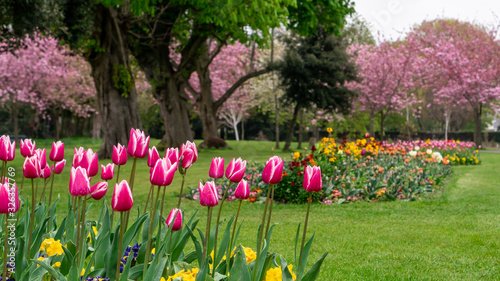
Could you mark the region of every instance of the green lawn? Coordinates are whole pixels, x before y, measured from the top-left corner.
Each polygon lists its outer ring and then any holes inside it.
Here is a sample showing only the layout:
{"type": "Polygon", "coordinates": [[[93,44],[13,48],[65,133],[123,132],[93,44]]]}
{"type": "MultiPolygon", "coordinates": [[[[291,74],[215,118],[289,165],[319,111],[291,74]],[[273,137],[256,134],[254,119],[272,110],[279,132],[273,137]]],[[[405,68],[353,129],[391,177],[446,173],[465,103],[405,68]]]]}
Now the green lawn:
{"type": "MultiPolygon", "coordinates": [[[[481,156],[482,165],[455,167],[453,177],[446,186],[444,192],[436,198],[413,202],[357,203],[331,206],[313,205],[311,210],[309,234],[316,230],[316,237],[311,252],[309,266],[325,252],[330,252],[321,270],[320,280],[496,280],[500,277],[499,266],[500,209],[498,205],[500,198],[500,175],[497,164],[500,160],[500,154],[484,152],[481,156]]],[[[276,154],[290,160],[289,154],[271,150],[274,144],[270,142],[245,142],[229,142],[233,149],[200,151],[199,159],[188,172],[188,185],[193,186],[201,179],[207,178],[211,157],[220,156],[227,158],[240,156],[251,161],[264,161],[276,154]]],[[[279,223],[274,230],[271,246],[272,251],[282,254],[292,263],[295,231],[298,223],[303,222],[306,206],[277,204],[273,211],[273,222],[279,223]]],[[[245,246],[255,248],[257,227],[260,221],[264,205],[246,202],[242,208],[240,220],[244,223],[239,241],[245,246]]],[[[142,209],[150,186],[148,169],[145,159],[139,162],[134,191],[134,204],[142,209]]],[[[59,218],[66,213],[68,193],[69,168],[61,176],[57,176],[55,190],[62,196],[58,211],[59,218]]],[[[200,225],[203,229],[206,211],[197,202],[184,200],[182,207],[185,217],[189,217],[199,210],[200,225]]],[[[167,210],[175,205],[180,186],[180,177],[176,176],[174,183],[168,188],[165,206],[167,210]]],[[[85,144],[97,149],[100,142],[74,141],[67,143],[66,157],[70,163],[72,158],[72,145],[85,144]]],[[[224,219],[236,214],[237,203],[224,204],[224,219]]],[[[20,180],[22,161],[19,153],[17,159],[12,163],[20,180]]],[[[120,173],[121,179],[130,177],[130,161],[120,173]]],[[[97,217],[101,201],[91,208],[91,216],[97,217]]],[[[24,197],[30,189],[26,187],[23,192],[24,197]]]]}

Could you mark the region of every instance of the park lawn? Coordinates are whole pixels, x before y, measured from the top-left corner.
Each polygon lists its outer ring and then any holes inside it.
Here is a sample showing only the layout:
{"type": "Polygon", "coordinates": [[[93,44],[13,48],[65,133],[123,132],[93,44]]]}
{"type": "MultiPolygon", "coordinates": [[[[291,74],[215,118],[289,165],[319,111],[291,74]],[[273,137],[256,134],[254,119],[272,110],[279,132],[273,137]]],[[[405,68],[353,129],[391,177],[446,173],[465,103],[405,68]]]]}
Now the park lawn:
{"type": "MultiPolygon", "coordinates": [[[[330,252],[324,263],[318,280],[496,280],[500,276],[498,259],[500,230],[500,211],[497,203],[500,199],[500,174],[497,170],[500,154],[492,153],[481,153],[482,165],[454,167],[454,175],[439,195],[417,202],[406,202],[356,203],[327,206],[316,204],[312,206],[308,234],[316,233],[309,260],[309,266],[325,252],[330,252]]],[[[227,158],[240,156],[251,161],[264,161],[276,154],[290,160],[289,153],[272,150],[273,142],[231,142],[232,150],[200,150],[199,160],[188,170],[187,185],[195,186],[199,180],[207,178],[211,157],[220,156],[227,158]]],[[[293,263],[294,239],[297,225],[304,220],[306,205],[275,204],[273,211],[273,220],[276,224],[271,242],[271,251],[284,255],[289,263],[293,263]]],[[[260,223],[263,205],[243,202],[240,219],[244,224],[238,241],[245,246],[255,248],[257,227],[260,223]]],[[[139,161],[134,191],[135,205],[142,209],[150,187],[148,169],[145,159],[139,161]]],[[[66,214],[69,173],[67,168],[62,176],[56,177],[55,192],[61,194],[61,201],[58,206],[59,221],[66,214]]],[[[196,201],[183,200],[182,207],[186,219],[198,211],[199,227],[204,228],[206,212],[196,201]]],[[[174,183],[167,188],[166,211],[175,206],[180,186],[180,176],[176,176],[174,183]]],[[[228,219],[236,213],[237,201],[224,204],[223,218],[228,219]]],[[[98,141],[73,141],[73,146],[84,144],[96,149],[100,146],[98,141]]],[[[131,161],[121,171],[120,179],[129,178],[131,161]]],[[[102,203],[97,201],[91,209],[90,216],[95,218],[102,203]]],[[[12,163],[17,172],[22,173],[20,156],[12,163]]],[[[66,158],[72,161],[72,146],[66,144],[66,158]]],[[[25,187],[22,195],[26,198],[30,189],[25,187]]]]}

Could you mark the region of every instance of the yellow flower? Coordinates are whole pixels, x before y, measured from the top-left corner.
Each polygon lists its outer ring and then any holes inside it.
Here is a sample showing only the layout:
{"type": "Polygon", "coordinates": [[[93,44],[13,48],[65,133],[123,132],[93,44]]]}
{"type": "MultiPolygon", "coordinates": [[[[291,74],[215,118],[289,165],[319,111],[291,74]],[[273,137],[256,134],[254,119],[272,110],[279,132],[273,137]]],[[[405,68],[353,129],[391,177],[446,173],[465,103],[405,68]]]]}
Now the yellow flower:
{"type": "Polygon", "coordinates": [[[48,256],[58,255],[62,255],[64,252],[60,240],[55,241],[53,238],[48,238],[43,241],[40,247],[40,251],[44,251],[46,252],[48,256]]]}
{"type": "MultiPolygon", "coordinates": [[[[94,236],[98,236],[97,235],[98,232],[96,227],[94,226],[92,226],[92,228],[94,232],[94,236]]],[[[89,233],[87,237],[89,239],[91,240],[89,241],[93,241],[91,239],[91,233],[89,233]]]]}
{"type": "Polygon", "coordinates": [[[152,254],[155,255],[155,249],[154,247],[151,251],[152,254]]]}
{"type": "MultiPolygon", "coordinates": [[[[282,281],[282,272],[281,267],[275,267],[277,268],[272,268],[267,271],[266,273],[266,277],[265,281],[282,281]]],[[[294,280],[296,280],[296,276],[292,271],[293,265],[289,265],[287,266],[292,276],[293,281],[294,280]]]]}
{"type": "MultiPolygon", "coordinates": [[[[199,269],[197,268],[193,268],[190,270],[182,270],[176,274],[173,275],[168,277],[167,281],[172,281],[175,279],[180,277],[184,281],[195,281],[197,273],[199,272],[199,269]]],[[[162,281],[164,280],[163,278],[162,281]]]]}
{"type": "Polygon", "coordinates": [[[85,269],[82,269],[81,274],[82,277],[85,273],[85,269]]]}
{"type": "MultiPolygon", "coordinates": [[[[45,258],[43,256],[41,257],[40,257],[36,260],[43,261],[45,258]]],[[[39,267],[38,263],[37,266],[38,267],[39,267]]]]}
{"type": "Polygon", "coordinates": [[[293,159],[299,159],[300,157],[300,152],[294,152],[293,155],[293,159]]]}
{"type": "Polygon", "coordinates": [[[256,252],[251,249],[252,248],[243,247],[246,259],[247,264],[251,263],[252,261],[256,260],[256,252]]]}
{"type": "Polygon", "coordinates": [[[333,131],[333,129],[329,127],[328,126],[327,131],[328,133],[332,133],[333,131]]]}
{"type": "Polygon", "coordinates": [[[53,264],[52,267],[56,268],[61,266],[61,263],[59,262],[57,262],[53,264]]]}

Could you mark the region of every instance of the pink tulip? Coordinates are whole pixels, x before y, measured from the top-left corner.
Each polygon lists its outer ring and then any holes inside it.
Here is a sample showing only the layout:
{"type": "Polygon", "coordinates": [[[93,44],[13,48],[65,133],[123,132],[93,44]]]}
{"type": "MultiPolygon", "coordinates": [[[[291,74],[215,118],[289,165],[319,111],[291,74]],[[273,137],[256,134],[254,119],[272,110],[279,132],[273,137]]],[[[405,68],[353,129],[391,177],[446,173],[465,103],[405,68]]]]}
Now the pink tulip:
{"type": "Polygon", "coordinates": [[[82,167],[78,167],[76,168],[72,167],[71,170],[69,186],[69,190],[71,195],[76,197],[83,196],[87,196],[90,192],[90,179],[87,175],[87,170],[82,167]]]}
{"type": "Polygon", "coordinates": [[[48,164],[42,169],[41,170],[40,177],[44,179],[46,179],[50,177],[51,175],[51,170],[49,165],[48,164]]]}
{"type": "Polygon", "coordinates": [[[169,148],[166,150],[165,157],[166,158],[170,158],[168,159],[172,162],[170,163],[175,163],[179,161],[179,152],[178,148],[169,148]]]}
{"type": "Polygon", "coordinates": [[[131,129],[129,142],[128,144],[127,151],[129,156],[136,158],[143,158],[145,157],[148,150],[150,137],[148,135],[147,139],[144,132],[138,129],[131,129]]]}
{"type": "Polygon", "coordinates": [[[12,188],[7,179],[4,184],[0,184],[0,214],[5,214],[16,213],[19,209],[20,205],[17,187],[17,185],[14,181],[12,188]]]}
{"type": "Polygon", "coordinates": [[[51,151],[49,155],[49,159],[54,162],[58,162],[63,160],[64,158],[64,143],[60,142],[62,141],[56,141],[58,142],[53,142],[51,151]]]}
{"type": "Polygon", "coordinates": [[[38,160],[38,162],[40,166],[40,170],[44,168],[47,164],[46,153],[46,149],[44,148],[42,149],[36,149],[34,155],[36,155],[38,160]]]}
{"type": "Polygon", "coordinates": [[[199,186],[200,205],[205,206],[212,207],[218,205],[219,200],[216,187],[214,181],[207,181],[204,186],[200,181],[199,186]]]}
{"type": "Polygon", "coordinates": [[[87,157],[89,160],[89,166],[87,170],[88,174],[89,177],[93,177],[97,175],[99,171],[98,157],[97,153],[93,153],[93,152],[90,148],[87,152],[87,157]]]}
{"type": "Polygon", "coordinates": [[[234,196],[239,199],[244,200],[248,199],[250,194],[249,185],[247,181],[243,179],[243,180],[240,181],[235,191],[234,196]]]}
{"type": "Polygon", "coordinates": [[[55,174],[61,174],[65,166],[66,162],[65,158],[64,160],[60,161],[55,164],[55,168],[53,164],[52,169],[53,170],[55,174]]]}
{"type": "Polygon", "coordinates": [[[11,143],[10,141],[10,137],[3,134],[0,138],[0,160],[3,161],[11,161],[14,159],[15,155],[15,141],[11,143]]]}
{"type": "Polygon", "coordinates": [[[150,181],[152,185],[162,186],[166,186],[171,184],[176,171],[178,166],[177,163],[171,163],[168,158],[164,158],[157,161],[150,174],[150,181]]]}
{"type": "Polygon", "coordinates": [[[318,166],[310,167],[312,166],[307,166],[305,170],[304,175],[303,186],[306,191],[311,192],[318,192],[322,190],[323,185],[321,173],[321,168],[318,166]]]}
{"type": "Polygon", "coordinates": [[[155,146],[153,146],[153,147],[149,149],[148,156],[147,165],[150,167],[154,167],[156,163],[160,158],[159,154],[155,146]]]}
{"type": "Polygon", "coordinates": [[[225,175],[231,182],[236,183],[240,182],[243,177],[246,170],[246,160],[244,161],[243,162],[241,158],[239,158],[236,160],[233,158],[228,165],[226,169],[225,175]]]}
{"type": "Polygon", "coordinates": [[[366,139],[370,138],[370,137],[369,133],[365,133],[365,138],[368,138],[366,139]]]}
{"type": "Polygon", "coordinates": [[[91,197],[95,200],[99,200],[103,197],[104,197],[107,191],[108,186],[108,182],[105,182],[101,181],[91,187],[91,194],[90,192],[91,197]]]}
{"type": "Polygon", "coordinates": [[[125,180],[124,180],[119,183],[115,184],[111,205],[113,210],[120,212],[122,212],[129,211],[133,206],[133,198],[131,190],[129,185],[127,181],[125,180]]]}
{"type": "Polygon", "coordinates": [[[73,167],[81,167],[87,170],[87,174],[90,178],[98,174],[99,170],[97,153],[94,153],[92,149],[88,149],[87,151],[82,147],[81,147],[77,150],[75,147],[75,152],[73,160],[73,167]]]}
{"type": "Polygon", "coordinates": [[[88,164],[86,154],[85,148],[81,147],[77,150],[75,146],[74,150],[74,154],[72,166],[76,168],[77,167],[82,167],[82,166],[86,169],[88,168],[88,164]]]}
{"type": "Polygon", "coordinates": [[[184,169],[188,169],[197,160],[198,156],[198,152],[196,146],[194,142],[187,141],[186,144],[182,144],[180,153],[182,160],[181,164],[184,169]]]}
{"type": "Polygon", "coordinates": [[[26,158],[24,163],[23,166],[23,174],[25,178],[33,179],[39,177],[41,172],[39,161],[37,156],[35,154],[34,156],[26,158]]]}
{"type": "Polygon", "coordinates": [[[25,157],[32,157],[34,154],[36,147],[36,143],[34,142],[30,139],[25,139],[20,141],[20,151],[22,156],[25,157]]]}
{"type": "Polygon", "coordinates": [[[219,179],[223,177],[224,175],[224,158],[218,157],[214,158],[213,158],[209,172],[209,176],[215,179],[215,178],[219,179]]]}
{"type": "Polygon", "coordinates": [[[262,173],[262,178],[265,183],[270,184],[276,184],[280,182],[282,178],[283,168],[283,161],[280,157],[276,156],[273,156],[268,160],[264,169],[262,173]]]}
{"type": "Polygon", "coordinates": [[[182,225],[182,214],[181,210],[175,208],[171,210],[166,220],[167,227],[170,227],[173,222],[172,228],[172,231],[177,231],[181,229],[182,225]],[[174,219],[175,217],[175,221],[174,219]]]}
{"type": "Polygon", "coordinates": [[[114,164],[110,163],[109,162],[106,166],[102,165],[101,166],[101,179],[104,180],[110,180],[113,178],[114,174],[114,164]]]}
{"type": "Polygon", "coordinates": [[[125,147],[118,143],[118,146],[115,146],[113,147],[112,162],[117,165],[121,165],[119,166],[126,164],[127,160],[127,152],[125,148],[125,147]]]}

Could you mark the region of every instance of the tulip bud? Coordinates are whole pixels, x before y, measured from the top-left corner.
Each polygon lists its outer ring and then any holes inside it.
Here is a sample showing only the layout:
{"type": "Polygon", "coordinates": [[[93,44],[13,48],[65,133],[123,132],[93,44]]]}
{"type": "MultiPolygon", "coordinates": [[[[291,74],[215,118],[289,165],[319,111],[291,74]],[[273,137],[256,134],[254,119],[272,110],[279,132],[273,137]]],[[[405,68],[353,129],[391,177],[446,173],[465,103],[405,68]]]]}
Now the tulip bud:
{"type": "Polygon", "coordinates": [[[166,150],[165,157],[166,158],[168,158],[172,164],[175,163],[177,163],[179,160],[179,152],[178,148],[169,148],[166,150]]]}
{"type": "Polygon", "coordinates": [[[76,168],[72,167],[71,169],[69,186],[69,190],[71,195],[76,197],[83,196],[87,196],[90,192],[90,180],[88,176],[87,177],[87,172],[85,168],[79,167],[76,168]]]}
{"type": "Polygon", "coordinates": [[[40,166],[38,158],[35,154],[34,156],[26,158],[24,163],[23,166],[23,174],[25,178],[29,178],[32,179],[37,178],[39,177],[41,172],[40,170],[40,166]]]}
{"type": "Polygon", "coordinates": [[[365,138],[368,138],[366,139],[370,138],[370,137],[369,133],[365,133],[365,138]]]}
{"type": "Polygon", "coordinates": [[[36,144],[34,141],[33,143],[31,139],[25,139],[20,141],[20,151],[22,156],[25,157],[32,157],[34,154],[36,148],[36,144]]]}
{"type": "Polygon", "coordinates": [[[365,156],[366,154],[366,149],[363,148],[361,151],[361,156],[365,156]]]}
{"type": "Polygon", "coordinates": [[[84,148],[82,147],[81,147],[77,150],[75,146],[74,151],[74,155],[73,160],[72,167],[79,167],[81,166],[81,162],[83,161],[85,162],[83,163],[85,170],[88,166],[88,162],[87,164],[85,161],[87,161],[86,157],[86,152],[84,148]]]}
{"type": "Polygon", "coordinates": [[[115,146],[113,147],[112,162],[117,165],[122,165],[126,164],[127,160],[127,152],[125,148],[125,147],[118,143],[118,146],[115,146]]]}
{"type": "Polygon", "coordinates": [[[133,198],[131,190],[129,185],[127,181],[123,179],[119,184],[115,184],[111,205],[113,210],[120,212],[122,212],[129,211],[133,206],[133,198]]]}
{"type": "Polygon", "coordinates": [[[235,191],[234,196],[239,199],[244,200],[248,199],[250,194],[249,185],[247,181],[243,179],[243,180],[240,181],[235,191]]]}
{"type": "Polygon", "coordinates": [[[182,214],[181,210],[175,208],[171,210],[166,220],[167,227],[170,227],[173,222],[172,228],[172,231],[177,231],[181,229],[182,225],[182,214]]]}
{"type": "Polygon", "coordinates": [[[246,170],[246,160],[244,161],[243,162],[241,158],[239,158],[236,160],[233,158],[228,165],[228,166],[225,173],[226,178],[230,180],[231,182],[236,183],[240,182],[243,177],[246,170]]]}
{"type": "Polygon", "coordinates": [[[108,186],[108,182],[105,182],[101,181],[91,187],[91,197],[95,200],[100,200],[106,194],[108,186]]]}
{"type": "Polygon", "coordinates": [[[262,178],[265,183],[270,184],[276,184],[280,182],[282,178],[283,168],[283,161],[280,157],[276,156],[273,156],[268,160],[264,169],[262,173],[262,178]]]}
{"type": "Polygon", "coordinates": [[[150,137],[148,135],[147,139],[144,132],[138,129],[131,129],[129,142],[128,144],[127,151],[129,156],[136,158],[143,158],[145,157],[148,150],[150,137]]]}
{"type": "Polygon", "coordinates": [[[307,166],[305,170],[303,184],[304,189],[309,192],[318,192],[322,190],[323,184],[321,174],[321,168],[318,166],[310,167],[312,166],[307,166]]]}
{"type": "Polygon", "coordinates": [[[218,157],[214,158],[213,158],[209,172],[209,176],[215,179],[219,179],[223,177],[224,175],[224,158],[218,157]]]}
{"type": "Polygon", "coordinates": [[[188,169],[197,160],[198,156],[198,152],[196,146],[194,142],[187,141],[186,144],[182,144],[181,146],[181,150],[180,154],[182,159],[181,165],[184,169],[188,169]]]}
{"type": "Polygon", "coordinates": [[[101,166],[101,179],[104,180],[110,180],[113,178],[114,174],[114,164],[110,163],[109,162],[106,166],[102,165],[101,166]]]}
{"type": "Polygon", "coordinates": [[[12,188],[7,179],[4,184],[0,184],[0,214],[5,214],[16,213],[19,209],[20,205],[17,187],[17,185],[14,181],[12,188]]]}
{"type": "Polygon", "coordinates": [[[60,142],[62,141],[56,141],[58,142],[53,142],[51,151],[49,155],[49,159],[54,162],[58,162],[63,160],[64,158],[64,143],[60,142]]]}
{"type": "Polygon", "coordinates": [[[34,154],[37,156],[38,161],[40,168],[39,168],[40,170],[44,168],[47,164],[46,155],[46,149],[44,148],[42,149],[36,149],[34,154]]]}
{"type": "Polygon", "coordinates": [[[164,158],[157,161],[155,165],[151,171],[150,177],[150,181],[152,185],[162,186],[166,186],[171,184],[176,171],[178,166],[176,162],[172,164],[168,158],[164,158]]]}
{"type": "Polygon", "coordinates": [[[155,146],[154,146],[150,149],[149,150],[147,164],[150,167],[154,167],[156,163],[160,158],[159,154],[155,146]]]}
{"type": "Polygon", "coordinates": [[[10,137],[5,135],[4,135],[0,137],[0,160],[3,161],[11,161],[14,159],[15,155],[15,140],[12,144],[10,141],[10,137]]]}
{"type": "Polygon", "coordinates": [[[97,153],[95,153],[91,150],[93,149],[88,149],[86,156],[88,160],[89,165],[87,169],[87,172],[89,177],[93,177],[97,175],[99,171],[98,157],[97,153]]]}
{"type": "Polygon", "coordinates": [[[41,172],[40,177],[44,179],[46,179],[50,177],[51,175],[51,170],[49,165],[47,164],[42,170],[41,168],[41,172]]]}
{"type": "Polygon", "coordinates": [[[55,174],[61,174],[65,166],[66,162],[65,158],[64,160],[60,161],[55,164],[55,168],[53,164],[52,169],[53,170],[55,174]]]}
{"type": "Polygon", "coordinates": [[[207,181],[204,186],[200,181],[199,186],[200,205],[205,206],[212,207],[218,205],[219,200],[216,187],[214,181],[207,181]]]}

